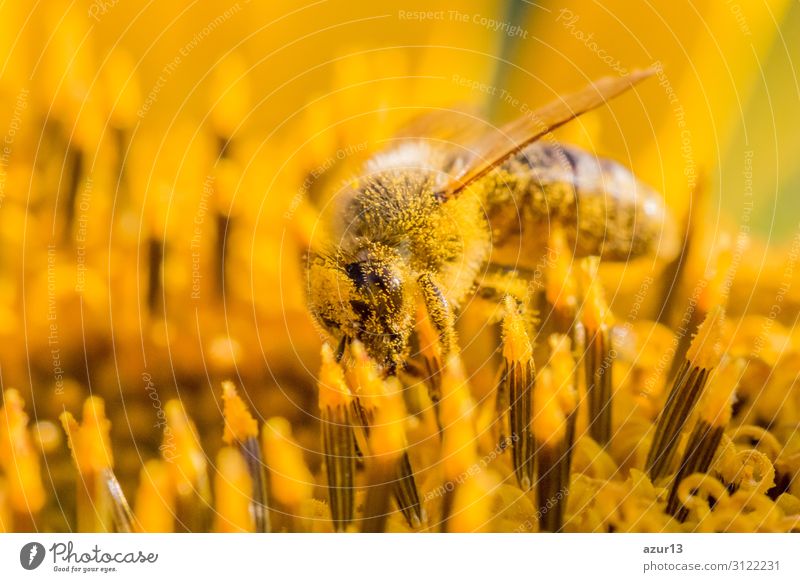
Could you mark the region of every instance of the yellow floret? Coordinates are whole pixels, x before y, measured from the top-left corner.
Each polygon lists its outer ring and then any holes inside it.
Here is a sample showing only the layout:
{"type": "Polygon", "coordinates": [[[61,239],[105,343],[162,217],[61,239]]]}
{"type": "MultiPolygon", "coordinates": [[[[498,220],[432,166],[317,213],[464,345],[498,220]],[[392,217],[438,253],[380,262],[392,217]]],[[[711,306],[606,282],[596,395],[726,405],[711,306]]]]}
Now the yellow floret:
{"type": "Polygon", "coordinates": [[[716,305],[708,314],[698,329],[687,352],[686,359],[695,367],[709,370],[719,364],[722,354],[721,337],[725,314],[724,308],[716,305]]]}
{"type": "Polygon", "coordinates": [[[241,443],[250,438],[258,436],[258,424],[256,420],[250,413],[247,406],[237,392],[235,387],[232,382],[227,381],[222,383],[223,391],[223,413],[225,420],[225,425],[223,439],[226,444],[241,443]]]}

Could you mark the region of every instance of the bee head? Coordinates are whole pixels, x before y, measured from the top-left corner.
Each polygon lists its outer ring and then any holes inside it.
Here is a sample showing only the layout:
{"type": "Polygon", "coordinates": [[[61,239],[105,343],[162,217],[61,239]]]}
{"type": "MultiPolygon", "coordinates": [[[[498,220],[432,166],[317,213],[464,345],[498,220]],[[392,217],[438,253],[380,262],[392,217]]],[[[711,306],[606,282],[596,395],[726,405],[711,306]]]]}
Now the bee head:
{"type": "Polygon", "coordinates": [[[309,302],[312,312],[320,324],[336,339],[357,339],[364,345],[371,357],[392,371],[405,354],[412,325],[413,305],[402,259],[383,250],[359,253],[357,257],[350,260],[317,257],[309,260],[308,278],[309,302]]]}

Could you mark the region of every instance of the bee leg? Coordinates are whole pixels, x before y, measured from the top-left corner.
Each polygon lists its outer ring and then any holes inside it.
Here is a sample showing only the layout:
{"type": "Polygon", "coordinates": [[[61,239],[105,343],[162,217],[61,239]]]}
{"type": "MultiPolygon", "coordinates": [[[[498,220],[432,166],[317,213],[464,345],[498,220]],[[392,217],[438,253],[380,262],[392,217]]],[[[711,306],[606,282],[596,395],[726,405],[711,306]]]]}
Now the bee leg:
{"type": "Polygon", "coordinates": [[[439,414],[439,402],[441,398],[441,373],[446,356],[451,352],[455,345],[454,315],[450,306],[440,290],[433,281],[429,274],[422,274],[417,281],[425,309],[423,313],[418,313],[417,329],[420,343],[420,352],[427,377],[428,390],[430,399],[433,404],[437,423],[441,432],[441,426],[439,414]]]}
{"type": "Polygon", "coordinates": [[[450,306],[440,290],[433,281],[429,274],[423,274],[418,279],[418,285],[422,293],[423,300],[430,320],[439,335],[443,355],[447,355],[452,349],[455,343],[454,316],[450,306]]]}

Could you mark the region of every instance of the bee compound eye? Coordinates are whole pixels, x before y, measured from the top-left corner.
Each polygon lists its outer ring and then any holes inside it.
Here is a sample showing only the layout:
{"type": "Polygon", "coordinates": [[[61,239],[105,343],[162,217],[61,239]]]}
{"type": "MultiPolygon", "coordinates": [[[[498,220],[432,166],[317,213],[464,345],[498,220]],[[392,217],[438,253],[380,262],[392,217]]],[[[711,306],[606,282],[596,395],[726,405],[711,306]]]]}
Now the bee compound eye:
{"type": "Polygon", "coordinates": [[[361,261],[348,264],[345,268],[345,271],[358,290],[372,290],[383,293],[393,293],[402,287],[402,283],[399,277],[390,266],[382,262],[372,261],[361,261]]]}
{"type": "Polygon", "coordinates": [[[390,266],[383,262],[369,260],[350,263],[345,267],[345,271],[362,297],[358,300],[350,301],[354,311],[363,317],[371,314],[373,310],[383,317],[389,317],[402,306],[403,292],[403,285],[400,277],[390,266]]]}

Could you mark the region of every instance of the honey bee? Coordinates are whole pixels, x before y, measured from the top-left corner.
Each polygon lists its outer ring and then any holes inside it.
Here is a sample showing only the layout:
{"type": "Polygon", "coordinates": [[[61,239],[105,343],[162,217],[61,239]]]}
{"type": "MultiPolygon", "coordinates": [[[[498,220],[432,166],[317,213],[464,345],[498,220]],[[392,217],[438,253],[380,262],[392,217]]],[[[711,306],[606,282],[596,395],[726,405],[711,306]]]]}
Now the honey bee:
{"type": "Polygon", "coordinates": [[[497,265],[508,248],[520,249],[509,271],[521,271],[544,250],[549,230],[556,224],[565,232],[576,256],[598,256],[605,261],[624,261],[647,256],[671,257],[677,249],[674,221],[659,193],[639,182],[626,167],[578,149],[543,139],[556,127],[624,92],[652,73],[638,70],[625,77],[600,79],[577,93],[562,97],[529,115],[524,115],[468,148],[417,139],[398,140],[393,147],[370,158],[360,176],[350,182],[338,196],[329,223],[330,241],[306,254],[308,304],[315,319],[340,346],[340,353],[350,340],[359,339],[369,354],[391,374],[402,368],[409,358],[411,339],[421,312],[439,335],[444,352],[453,348],[455,315],[480,285],[482,275],[497,265]]]}

